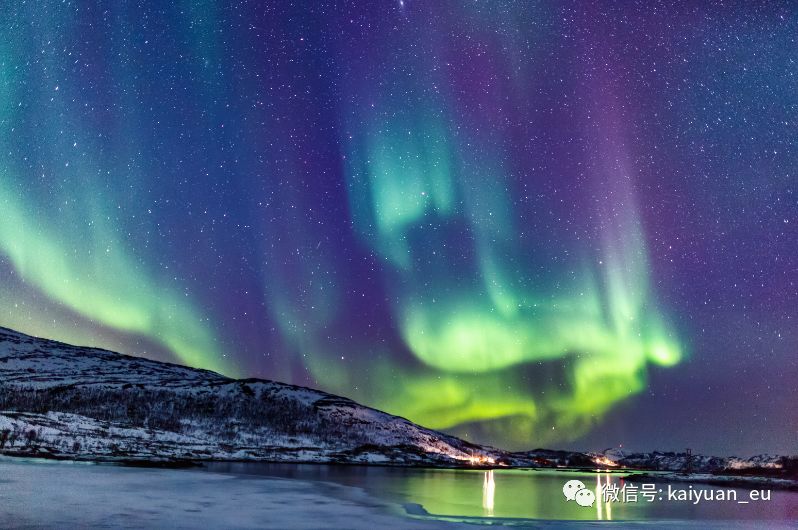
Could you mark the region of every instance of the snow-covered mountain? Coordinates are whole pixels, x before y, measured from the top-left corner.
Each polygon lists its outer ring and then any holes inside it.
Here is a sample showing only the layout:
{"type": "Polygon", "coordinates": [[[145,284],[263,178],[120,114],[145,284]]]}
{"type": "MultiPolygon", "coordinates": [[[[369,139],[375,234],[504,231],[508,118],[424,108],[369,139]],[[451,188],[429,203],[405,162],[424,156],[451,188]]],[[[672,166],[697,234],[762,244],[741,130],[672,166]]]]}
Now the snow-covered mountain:
{"type": "Polygon", "coordinates": [[[419,426],[406,420],[321,391],[265,380],[234,380],[212,372],[129,356],[93,348],[77,347],[0,328],[0,454],[134,461],[177,460],[256,460],[306,462],[333,462],[439,466],[489,465],[505,458],[507,454],[493,448],[480,446],[419,426]]]}
{"type": "Polygon", "coordinates": [[[798,457],[767,455],[757,455],[749,458],[708,456],[683,452],[629,452],[619,449],[608,449],[599,453],[589,453],[595,461],[610,467],[659,471],[705,473],[720,475],[751,475],[781,477],[787,479],[798,479],[798,457]]]}

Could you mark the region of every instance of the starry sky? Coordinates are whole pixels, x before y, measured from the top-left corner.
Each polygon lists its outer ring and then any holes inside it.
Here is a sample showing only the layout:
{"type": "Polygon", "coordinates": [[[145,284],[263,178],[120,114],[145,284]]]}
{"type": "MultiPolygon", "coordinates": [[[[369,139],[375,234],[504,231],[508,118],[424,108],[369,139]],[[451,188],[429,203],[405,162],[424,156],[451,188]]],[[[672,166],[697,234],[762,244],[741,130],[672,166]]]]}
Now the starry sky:
{"type": "Polygon", "coordinates": [[[261,377],[321,388],[467,439],[514,449],[539,447],[660,449],[743,455],[798,451],[798,288],[798,7],[781,1],[742,4],[477,0],[253,1],[184,0],[173,2],[13,2],[0,7],[0,324],[32,334],[220,371],[235,377],[261,377]]]}

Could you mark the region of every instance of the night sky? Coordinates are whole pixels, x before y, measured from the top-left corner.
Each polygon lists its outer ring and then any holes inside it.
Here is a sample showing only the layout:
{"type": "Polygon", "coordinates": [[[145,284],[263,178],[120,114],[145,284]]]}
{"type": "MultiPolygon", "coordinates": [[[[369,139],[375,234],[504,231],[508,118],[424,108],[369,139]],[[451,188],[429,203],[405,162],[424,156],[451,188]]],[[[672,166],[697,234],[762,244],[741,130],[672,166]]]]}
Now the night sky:
{"type": "Polygon", "coordinates": [[[507,0],[233,1],[8,3],[0,11],[0,325],[28,333],[221,371],[231,376],[268,378],[320,388],[472,440],[517,449],[539,447],[666,449],[728,454],[798,451],[798,6],[778,2],[744,2],[735,7],[688,1],[676,7],[657,2],[515,2],[507,0]]]}

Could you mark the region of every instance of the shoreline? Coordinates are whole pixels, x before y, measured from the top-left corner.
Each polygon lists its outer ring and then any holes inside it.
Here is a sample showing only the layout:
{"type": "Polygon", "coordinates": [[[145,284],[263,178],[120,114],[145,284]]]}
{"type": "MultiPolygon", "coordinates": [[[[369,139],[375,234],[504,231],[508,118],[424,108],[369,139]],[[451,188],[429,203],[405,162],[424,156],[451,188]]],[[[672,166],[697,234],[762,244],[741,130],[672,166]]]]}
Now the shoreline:
{"type": "Polygon", "coordinates": [[[703,473],[684,474],[676,472],[623,468],[551,467],[466,465],[468,466],[434,465],[417,463],[403,464],[357,462],[310,460],[240,459],[178,459],[166,457],[162,459],[119,457],[74,457],[43,452],[32,451],[27,453],[12,453],[0,452],[0,458],[81,463],[147,469],[192,469],[203,468],[210,464],[276,464],[299,465],[323,465],[353,467],[447,470],[470,470],[479,471],[502,470],[549,471],[569,472],[627,474],[623,479],[638,482],[650,480],[679,483],[692,483],[751,490],[761,487],[778,490],[798,491],[798,480],[754,475],[730,475],[703,473]]]}
{"type": "MultiPolygon", "coordinates": [[[[537,468],[526,466],[493,466],[477,464],[460,466],[417,462],[399,463],[332,460],[300,460],[257,458],[225,459],[179,458],[165,457],[161,458],[118,456],[73,456],[34,451],[26,452],[6,452],[0,451],[0,458],[19,459],[38,459],[47,461],[74,462],[97,464],[117,465],[122,467],[145,468],[186,469],[202,467],[207,464],[241,463],[262,464],[319,465],[365,467],[420,469],[431,469],[472,470],[481,471],[505,469],[525,469],[529,470],[544,469],[563,469],[544,467],[537,468]]],[[[586,469],[571,468],[576,471],[589,471],[586,469]]]]}

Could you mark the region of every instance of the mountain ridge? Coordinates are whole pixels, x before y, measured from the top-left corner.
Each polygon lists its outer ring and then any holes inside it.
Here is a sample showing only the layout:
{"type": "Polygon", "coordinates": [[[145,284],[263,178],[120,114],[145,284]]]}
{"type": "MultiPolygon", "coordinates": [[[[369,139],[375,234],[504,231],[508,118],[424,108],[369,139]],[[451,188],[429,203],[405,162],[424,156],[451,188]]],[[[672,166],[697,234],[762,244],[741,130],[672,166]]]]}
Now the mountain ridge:
{"type": "Polygon", "coordinates": [[[49,339],[37,338],[0,326],[0,454],[8,455],[135,463],[217,461],[259,461],[364,464],[439,467],[563,467],[587,469],[613,469],[769,476],[797,480],[798,457],[759,455],[749,458],[717,457],[660,451],[635,453],[613,448],[597,452],[586,452],[543,449],[512,452],[470,442],[417,425],[407,419],[360,404],[348,398],[301,386],[258,378],[234,379],[211,371],[122,354],[98,348],[75,346],[49,339]]]}
{"type": "Polygon", "coordinates": [[[494,464],[509,454],[494,448],[472,443],[419,426],[406,419],[359,404],[347,398],[301,386],[254,378],[237,380],[209,371],[121,354],[97,348],[75,346],[48,339],[42,339],[0,327],[0,453],[22,455],[102,460],[259,460],[449,466],[494,464]]]}

